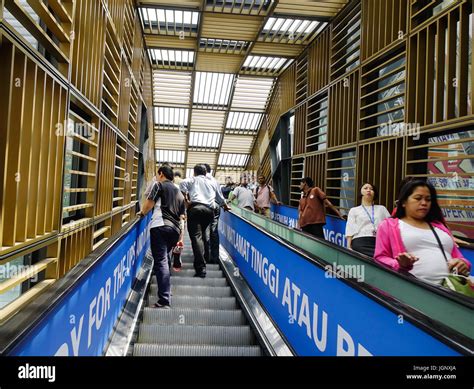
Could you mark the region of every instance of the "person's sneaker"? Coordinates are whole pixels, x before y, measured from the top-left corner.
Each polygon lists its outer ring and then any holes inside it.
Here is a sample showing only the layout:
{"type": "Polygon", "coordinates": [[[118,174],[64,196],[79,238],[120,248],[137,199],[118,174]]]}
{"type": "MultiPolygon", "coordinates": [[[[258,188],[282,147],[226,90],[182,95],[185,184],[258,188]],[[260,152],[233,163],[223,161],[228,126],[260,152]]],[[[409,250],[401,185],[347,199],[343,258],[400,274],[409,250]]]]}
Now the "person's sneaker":
{"type": "Polygon", "coordinates": [[[200,278],[204,278],[206,277],[206,273],[200,272],[202,273],[197,273],[193,276],[196,277],[200,278]]]}
{"type": "Polygon", "coordinates": [[[171,309],[170,305],[165,305],[159,304],[158,302],[153,305],[154,308],[165,309],[171,309]]]}

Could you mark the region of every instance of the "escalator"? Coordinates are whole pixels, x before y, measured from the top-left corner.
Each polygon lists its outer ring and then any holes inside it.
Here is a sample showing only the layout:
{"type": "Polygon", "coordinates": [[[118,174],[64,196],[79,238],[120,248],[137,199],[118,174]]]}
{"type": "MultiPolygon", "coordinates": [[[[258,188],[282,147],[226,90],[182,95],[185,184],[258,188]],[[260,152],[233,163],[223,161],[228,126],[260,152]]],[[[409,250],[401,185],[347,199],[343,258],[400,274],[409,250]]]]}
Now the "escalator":
{"type": "Polygon", "coordinates": [[[152,307],[157,299],[157,279],[153,276],[148,289],[146,305],[142,313],[132,353],[136,356],[260,356],[264,354],[255,334],[237,300],[219,264],[207,264],[207,277],[203,279],[194,277],[193,258],[190,240],[186,236],[184,249],[182,255],[183,267],[181,271],[177,272],[172,271],[171,284],[171,309],[158,309],[152,307]]]}

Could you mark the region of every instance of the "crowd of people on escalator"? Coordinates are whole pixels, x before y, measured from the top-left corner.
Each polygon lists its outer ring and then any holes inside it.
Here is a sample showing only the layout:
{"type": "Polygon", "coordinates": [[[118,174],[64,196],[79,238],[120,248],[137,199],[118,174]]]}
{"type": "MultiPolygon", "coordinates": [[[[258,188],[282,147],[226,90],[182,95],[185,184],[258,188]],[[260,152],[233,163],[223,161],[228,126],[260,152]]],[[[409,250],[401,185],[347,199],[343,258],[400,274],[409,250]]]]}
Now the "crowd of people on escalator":
{"type": "MultiPolygon", "coordinates": [[[[345,232],[348,249],[359,253],[392,270],[406,273],[428,283],[447,286],[454,290],[474,297],[474,288],[470,276],[471,264],[461,253],[459,246],[468,243],[454,237],[448,227],[439,205],[435,188],[428,181],[408,177],[401,183],[397,201],[391,214],[385,206],[377,204],[378,190],[373,184],[365,181],[359,189],[359,205],[351,208],[346,216],[331,203],[321,188],[315,186],[311,177],[304,177],[300,183],[301,197],[299,201],[297,230],[320,239],[324,239],[323,227],[326,223],[326,208],[340,218],[347,220],[345,232]]],[[[195,165],[193,177],[182,179],[179,172],[174,173],[170,165],[164,164],[145,192],[146,200],[139,215],[144,215],[154,208],[150,231],[152,252],[154,259],[154,271],[157,276],[159,293],[157,307],[169,307],[170,279],[168,254],[172,248],[182,244],[186,219],[194,257],[195,277],[206,278],[206,263],[218,263],[219,250],[218,222],[221,208],[229,211],[232,200],[239,207],[269,218],[271,204],[281,205],[274,191],[262,174],[258,178],[258,183],[251,182],[247,176],[243,174],[239,185],[234,185],[229,176],[221,187],[212,175],[210,166],[205,164],[195,165]]],[[[180,264],[173,264],[179,271],[180,264]]]]}

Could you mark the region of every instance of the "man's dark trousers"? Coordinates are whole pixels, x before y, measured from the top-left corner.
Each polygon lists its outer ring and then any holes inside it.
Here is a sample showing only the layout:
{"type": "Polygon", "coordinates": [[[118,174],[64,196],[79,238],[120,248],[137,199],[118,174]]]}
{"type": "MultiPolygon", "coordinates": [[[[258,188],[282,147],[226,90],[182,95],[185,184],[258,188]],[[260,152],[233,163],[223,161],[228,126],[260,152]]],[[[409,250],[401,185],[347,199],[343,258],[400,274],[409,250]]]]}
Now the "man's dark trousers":
{"type": "Polygon", "coordinates": [[[187,210],[187,222],[188,230],[192,246],[194,258],[194,268],[197,274],[206,274],[206,263],[209,259],[209,239],[206,233],[207,229],[213,221],[214,217],[214,210],[202,204],[193,205],[187,210]]]}
{"type": "Polygon", "coordinates": [[[217,264],[219,260],[219,242],[218,225],[220,214],[220,207],[214,210],[214,215],[212,223],[210,225],[210,254],[209,263],[217,264]]]}
{"type": "Polygon", "coordinates": [[[170,226],[161,226],[150,229],[150,237],[151,249],[154,260],[154,264],[153,268],[157,279],[158,287],[158,303],[161,305],[170,305],[170,271],[168,259],[168,255],[172,248],[175,246],[179,239],[179,232],[170,226]]]}

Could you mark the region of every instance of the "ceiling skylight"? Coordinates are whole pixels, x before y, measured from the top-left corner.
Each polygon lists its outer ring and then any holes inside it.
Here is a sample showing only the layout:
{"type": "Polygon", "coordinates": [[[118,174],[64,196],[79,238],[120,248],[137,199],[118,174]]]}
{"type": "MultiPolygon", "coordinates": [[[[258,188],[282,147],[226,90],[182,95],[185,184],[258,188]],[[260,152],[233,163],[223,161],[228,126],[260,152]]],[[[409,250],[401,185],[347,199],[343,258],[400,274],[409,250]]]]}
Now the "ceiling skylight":
{"type": "Polygon", "coordinates": [[[273,78],[253,77],[249,77],[239,76],[237,80],[234,95],[231,106],[231,109],[237,111],[244,110],[242,111],[264,112],[266,108],[271,91],[272,91],[274,80],[273,78]]]}
{"type": "Polygon", "coordinates": [[[233,74],[224,73],[196,72],[196,75],[194,91],[194,100],[193,102],[195,106],[211,108],[219,108],[224,109],[229,103],[232,85],[234,78],[233,74]]]}
{"type": "Polygon", "coordinates": [[[189,146],[193,148],[197,148],[216,149],[219,147],[220,137],[221,139],[221,134],[217,133],[191,132],[190,133],[189,142],[189,146]]]}
{"type": "Polygon", "coordinates": [[[142,23],[145,33],[172,35],[179,35],[183,33],[187,33],[187,35],[196,35],[198,30],[199,14],[198,12],[190,11],[186,11],[175,9],[145,8],[139,8],[141,16],[142,23]]]}
{"type": "Polygon", "coordinates": [[[249,156],[250,155],[244,154],[231,154],[221,153],[219,156],[218,165],[220,166],[241,167],[245,167],[247,163],[249,156]]]}
{"type": "Polygon", "coordinates": [[[179,68],[192,69],[194,61],[194,56],[195,56],[193,51],[178,50],[160,49],[149,49],[150,57],[152,64],[158,67],[163,68],[174,69],[179,68]]]}
{"type": "Polygon", "coordinates": [[[230,132],[228,131],[231,130],[231,132],[240,133],[256,132],[259,128],[262,121],[263,114],[258,113],[242,112],[238,112],[230,111],[229,114],[226,126],[226,132],[230,132]]]}
{"type": "Polygon", "coordinates": [[[302,43],[312,36],[321,31],[328,23],[310,20],[279,18],[270,17],[266,23],[260,35],[259,40],[264,41],[283,43],[302,43]]]}
{"type": "Polygon", "coordinates": [[[154,110],[155,127],[160,129],[177,130],[187,128],[188,124],[188,114],[189,110],[182,108],[160,107],[155,107],[154,110]]]}
{"type": "Polygon", "coordinates": [[[185,152],[183,151],[165,150],[158,150],[160,149],[156,150],[156,162],[160,163],[164,163],[167,162],[171,164],[184,164],[185,156],[185,152]]]}
{"type": "Polygon", "coordinates": [[[246,59],[242,67],[242,72],[261,73],[268,73],[277,74],[285,65],[291,63],[292,59],[277,57],[255,56],[249,55],[246,59]]]}

